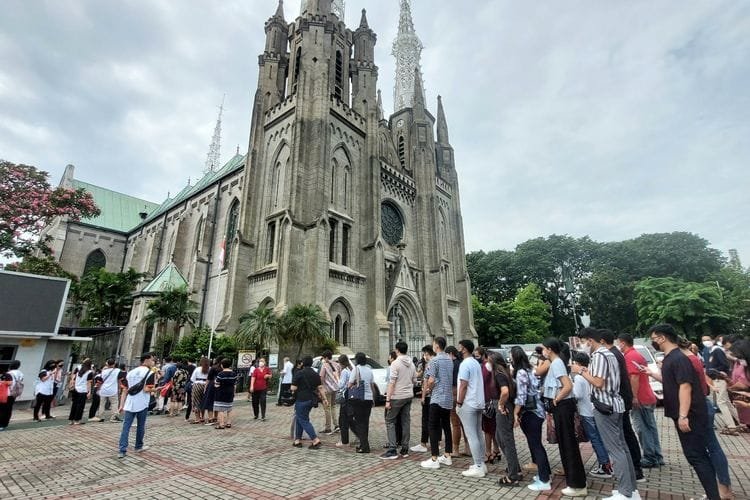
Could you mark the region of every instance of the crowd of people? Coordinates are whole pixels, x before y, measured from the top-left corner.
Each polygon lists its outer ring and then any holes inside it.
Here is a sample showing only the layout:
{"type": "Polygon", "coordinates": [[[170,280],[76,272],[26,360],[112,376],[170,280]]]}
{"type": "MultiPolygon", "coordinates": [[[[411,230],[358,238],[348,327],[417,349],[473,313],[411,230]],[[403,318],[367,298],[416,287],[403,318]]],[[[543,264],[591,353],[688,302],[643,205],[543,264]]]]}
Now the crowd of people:
{"type": "MultiPolygon", "coordinates": [[[[387,440],[379,458],[392,461],[416,453],[427,454],[419,466],[433,470],[452,466],[454,458],[471,456],[471,465],[461,474],[472,479],[488,475],[487,465],[505,460],[506,468],[496,483],[501,487],[517,487],[530,474],[528,489],[539,492],[551,492],[553,474],[564,476],[563,497],[587,496],[587,476],[617,481],[609,499],[640,499],[638,484],[645,481],[644,470],[665,465],[655,413],[657,400],[649,379],[662,381],[664,416],[673,421],[686,459],[694,469],[709,500],[733,499],[728,463],[715,431],[732,437],[750,431],[750,340],[734,336],[702,337],[702,349],[680,337],[669,324],[653,326],[649,332],[652,350],[663,355],[660,369],[651,370],[629,334],[618,334],[606,329],[583,328],[575,349],[555,338],[546,339],[536,352],[534,364],[521,346],[512,347],[507,360],[500,352],[474,346],[472,340],[461,340],[457,346],[448,346],[442,336],[423,348],[419,360],[410,356],[406,342],[397,342],[389,358],[384,418],[387,440]],[[419,442],[410,448],[412,404],[420,405],[421,433],[419,442]],[[586,472],[578,444],[590,441],[597,461],[593,469],[586,472]],[[515,433],[520,427],[532,462],[521,467],[515,433]],[[562,468],[552,471],[544,439],[558,448],[562,468]],[[415,400],[415,387],[422,388],[415,400]]],[[[82,425],[87,401],[89,421],[122,421],[118,457],[127,455],[130,429],[137,422],[134,452],[143,451],[147,414],[183,415],[192,424],[207,424],[218,430],[232,428],[232,413],[238,380],[230,359],[200,359],[197,364],[164,358],[160,365],[152,354],[144,354],[138,367],[128,371],[111,359],[98,369],[87,358],[73,371],[64,375],[62,361],[49,361],[36,378],[33,421],[56,418],[50,413],[65,379],[70,400],[69,425],[82,425]]],[[[293,404],[292,445],[300,449],[305,434],[310,440],[309,449],[318,450],[323,444],[310,418],[312,409],[324,406],[324,434],[340,434],[336,448],[354,447],[357,454],[371,454],[369,431],[375,392],[372,371],[364,353],[334,357],[332,351],[323,352],[318,371],[309,355],[293,364],[287,357],[279,368],[278,405],[293,404]]],[[[259,358],[249,372],[248,395],[255,420],[267,420],[267,398],[273,374],[265,359],[259,358]]],[[[9,426],[14,399],[23,393],[24,379],[18,360],[0,378],[0,431],[9,426]]]]}

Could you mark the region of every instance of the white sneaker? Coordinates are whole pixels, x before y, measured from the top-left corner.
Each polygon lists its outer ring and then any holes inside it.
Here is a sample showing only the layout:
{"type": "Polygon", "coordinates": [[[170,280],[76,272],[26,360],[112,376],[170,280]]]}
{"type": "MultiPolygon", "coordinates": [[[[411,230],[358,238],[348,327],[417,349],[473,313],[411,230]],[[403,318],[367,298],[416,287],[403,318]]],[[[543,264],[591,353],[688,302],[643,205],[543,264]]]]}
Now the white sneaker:
{"type": "Polygon", "coordinates": [[[487,473],[488,475],[488,470],[486,464],[483,463],[481,466],[482,470],[486,476],[487,473]]]}
{"type": "Polygon", "coordinates": [[[430,459],[425,460],[420,463],[421,467],[427,469],[439,469],[440,467],[440,462],[437,460],[433,460],[432,458],[428,458],[430,459]]]}
{"type": "Polygon", "coordinates": [[[150,449],[150,446],[146,445],[145,445],[141,448],[133,450],[137,453],[140,453],[146,451],[150,449]]]}
{"type": "Polygon", "coordinates": [[[452,465],[452,461],[451,457],[443,455],[442,455],[438,457],[437,461],[442,465],[450,466],[452,465]]]}
{"type": "Polygon", "coordinates": [[[619,493],[618,490],[612,490],[612,496],[604,498],[603,500],[641,500],[641,496],[637,490],[632,493],[631,497],[627,497],[619,493]]]}
{"type": "Polygon", "coordinates": [[[410,448],[410,451],[414,452],[418,452],[423,453],[428,451],[426,447],[421,444],[419,444],[410,448]]]}
{"type": "Polygon", "coordinates": [[[544,483],[540,481],[537,479],[535,482],[527,486],[527,488],[533,491],[551,491],[551,483],[549,482],[544,483]]]}
{"type": "Polygon", "coordinates": [[[470,468],[462,472],[463,477],[484,478],[486,474],[483,468],[474,464],[469,467],[470,468]]]}
{"type": "Polygon", "coordinates": [[[573,497],[583,497],[587,496],[587,488],[579,488],[565,487],[561,492],[562,496],[573,497]]]}

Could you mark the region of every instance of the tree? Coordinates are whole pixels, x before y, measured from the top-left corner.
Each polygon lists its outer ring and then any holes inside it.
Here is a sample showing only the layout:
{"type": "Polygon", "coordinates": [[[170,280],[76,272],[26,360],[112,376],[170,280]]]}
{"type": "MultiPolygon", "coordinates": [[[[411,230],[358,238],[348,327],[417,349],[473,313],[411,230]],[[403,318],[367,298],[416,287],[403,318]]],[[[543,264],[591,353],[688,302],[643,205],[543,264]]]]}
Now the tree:
{"type": "Polygon", "coordinates": [[[483,304],[476,296],[472,296],[472,304],[474,315],[474,321],[481,345],[496,346],[511,343],[530,343],[539,342],[550,335],[551,317],[550,306],[544,301],[541,289],[536,284],[530,284],[520,290],[513,300],[483,304]]]}
{"type": "Polygon", "coordinates": [[[47,241],[39,241],[42,230],[56,217],[67,217],[73,221],[98,216],[100,212],[91,194],[82,189],[72,189],[60,187],[53,189],[47,181],[48,173],[31,166],[21,164],[17,165],[6,161],[0,161],[0,255],[21,257],[31,254],[35,248],[46,248],[47,241]]]}
{"type": "Polygon", "coordinates": [[[519,291],[513,303],[513,308],[522,327],[522,332],[516,342],[523,343],[529,343],[540,342],[550,335],[551,321],[552,316],[550,306],[544,302],[542,291],[536,284],[530,284],[519,291]]]}
{"type": "Polygon", "coordinates": [[[277,316],[270,307],[260,306],[255,309],[244,313],[239,319],[240,325],[234,335],[234,339],[235,343],[239,349],[255,348],[258,353],[261,353],[273,343],[281,343],[279,333],[277,316]]]}
{"type": "Polygon", "coordinates": [[[185,286],[166,289],[158,294],[156,299],[152,300],[148,306],[149,312],[146,317],[146,321],[155,321],[159,326],[160,334],[157,340],[157,344],[162,355],[168,354],[177,342],[180,329],[186,325],[194,325],[197,319],[197,304],[190,299],[190,293],[185,286]],[[171,336],[166,335],[166,329],[170,321],[173,322],[173,330],[171,336]]]}
{"type": "MultiPolygon", "coordinates": [[[[210,328],[204,327],[195,330],[191,333],[186,335],[175,344],[170,353],[173,358],[192,360],[197,362],[202,356],[207,356],[211,333],[210,328]]],[[[215,358],[223,358],[236,359],[237,355],[237,347],[231,337],[222,335],[215,335],[213,340],[212,353],[215,358]]]]}
{"type": "Polygon", "coordinates": [[[91,271],[83,276],[79,283],[74,283],[71,299],[74,305],[73,309],[77,312],[76,316],[80,317],[81,312],[85,311],[85,316],[81,322],[82,326],[106,326],[125,325],[128,320],[133,301],[132,293],[144,275],[131,269],[123,273],[109,273],[104,268],[91,271]]]}
{"type": "Polygon", "coordinates": [[[40,257],[32,255],[25,255],[22,261],[9,264],[4,268],[8,271],[12,271],[52,277],[68,278],[75,282],[78,282],[78,277],[64,270],[60,264],[53,257],[44,255],[40,257]]]}
{"type": "Polygon", "coordinates": [[[281,339],[287,344],[295,344],[298,346],[297,359],[299,359],[305,345],[322,344],[330,339],[330,321],[327,320],[324,312],[318,305],[310,304],[298,304],[286,312],[282,318],[281,323],[281,339]]]}
{"type": "Polygon", "coordinates": [[[723,300],[720,287],[715,283],[703,283],[689,282],[676,278],[646,278],[635,285],[635,298],[640,330],[644,331],[653,324],[666,322],[674,325],[689,338],[695,340],[703,334],[710,334],[722,332],[731,322],[733,318],[723,300]]]}

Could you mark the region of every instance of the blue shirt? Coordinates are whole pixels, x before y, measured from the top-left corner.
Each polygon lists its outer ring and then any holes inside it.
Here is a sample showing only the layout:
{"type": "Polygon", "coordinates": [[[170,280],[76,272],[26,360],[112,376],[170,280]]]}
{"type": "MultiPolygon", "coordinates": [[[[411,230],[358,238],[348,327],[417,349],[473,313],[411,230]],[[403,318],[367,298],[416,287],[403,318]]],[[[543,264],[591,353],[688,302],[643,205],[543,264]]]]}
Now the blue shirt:
{"type": "Polygon", "coordinates": [[[440,352],[432,359],[428,368],[425,373],[425,378],[434,378],[434,384],[432,388],[430,404],[436,404],[445,409],[452,409],[453,405],[452,378],[453,380],[453,363],[449,356],[443,352],[440,352]]]}
{"type": "Polygon", "coordinates": [[[467,382],[466,392],[462,404],[467,407],[479,410],[484,409],[485,402],[484,395],[484,384],[481,370],[481,366],[477,360],[470,356],[462,361],[460,366],[458,375],[459,385],[462,380],[467,382]]]}
{"type": "MultiPolygon", "coordinates": [[[[555,398],[562,387],[562,383],[560,378],[569,376],[564,363],[560,358],[556,358],[551,364],[545,379],[543,389],[543,397],[551,399],[555,398]]],[[[573,398],[572,390],[564,399],[573,398]]]]}

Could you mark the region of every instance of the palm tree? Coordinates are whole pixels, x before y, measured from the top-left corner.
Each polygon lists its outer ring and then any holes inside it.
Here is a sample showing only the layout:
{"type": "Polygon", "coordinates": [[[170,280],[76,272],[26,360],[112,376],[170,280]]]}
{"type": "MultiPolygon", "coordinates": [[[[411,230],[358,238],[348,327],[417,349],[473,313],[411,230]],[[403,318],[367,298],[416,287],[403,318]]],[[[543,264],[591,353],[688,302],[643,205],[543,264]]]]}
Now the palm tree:
{"type": "Polygon", "coordinates": [[[310,304],[298,304],[290,309],[282,318],[282,338],[290,344],[294,343],[298,345],[297,359],[299,359],[305,344],[318,344],[330,338],[330,321],[327,320],[324,312],[318,305],[310,304]]]}
{"type": "Polygon", "coordinates": [[[244,313],[239,319],[240,325],[234,335],[235,343],[238,349],[246,349],[251,347],[255,347],[259,355],[268,347],[273,343],[281,343],[281,339],[279,333],[279,323],[278,318],[270,307],[260,306],[255,309],[244,313]]]}
{"type": "Polygon", "coordinates": [[[159,326],[159,336],[163,351],[169,351],[175,345],[181,328],[187,324],[194,325],[198,316],[196,312],[196,303],[190,300],[190,294],[185,286],[170,288],[159,293],[158,297],[149,303],[149,312],[145,319],[148,321],[155,321],[159,326]],[[174,321],[174,329],[170,338],[166,339],[166,328],[169,321],[174,321]],[[165,344],[169,344],[169,349],[164,349],[165,344]]]}

